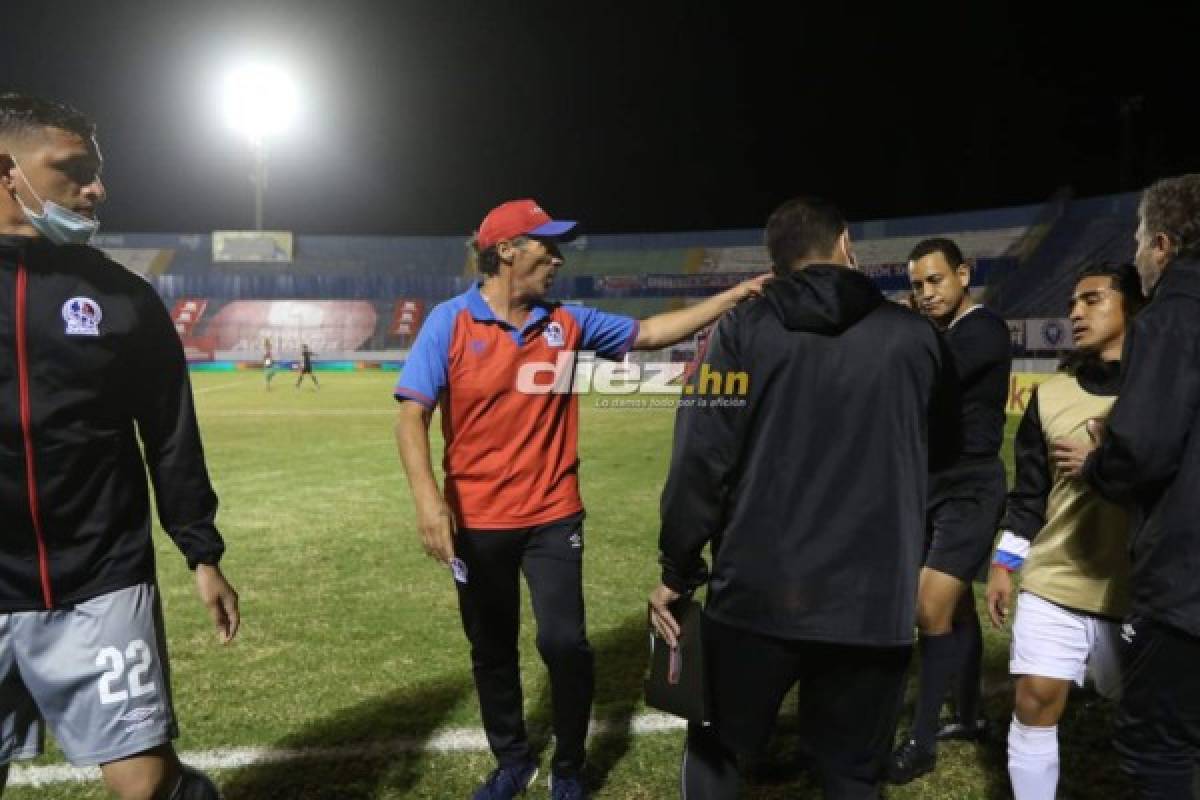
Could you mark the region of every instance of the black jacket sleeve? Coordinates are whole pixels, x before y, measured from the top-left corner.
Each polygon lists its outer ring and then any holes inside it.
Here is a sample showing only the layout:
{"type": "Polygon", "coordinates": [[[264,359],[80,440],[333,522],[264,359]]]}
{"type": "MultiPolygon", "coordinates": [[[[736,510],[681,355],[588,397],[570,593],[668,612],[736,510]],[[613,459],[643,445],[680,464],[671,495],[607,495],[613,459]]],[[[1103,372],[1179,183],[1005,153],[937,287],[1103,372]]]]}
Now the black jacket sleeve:
{"type": "Polygon", "coordinates": [[[1049,493],[1052,485],[1051,469],[1044,435],[1042,431],[1037,389],[1035,388],[1020,422],[1014,441],[1014,463],[1015,469],[1014,484],[1008,495],[1005,515],[1000,527],[1032,542],[1044,525],[1049,493]]]}
{"type": "Polygon", "coordinates": [[[960,458],[963,440],[961,382],[957,370],[957,363],[944,336],[930,325],[936,338],[939,351],[938,375],[931,397],[928,416],[928,468],[930,472],[937,472],[952,466],[960,458]]]}
{"type": "Polygon", "coordinates": [[[1190,430],[1200,405],[1200,354],[1195,335],[1180,335],[1179,331],[1191,331],[1191,319],[1175,319],[1180,313],[1191,313],[1190,303],[1185,308],[1149,308],[1135,322],[1128,334],[1122,359],[1123,371],[1120,393],[1107,422],[1105,434],[1100,445],[1084,463],[1084,477],[1101,495],[1116,503],[1149,502],[1178,474],[1188,443],[1190,430]]]}
{"type": "MultiPolygon", "coordinates": [[[[676,416],[673,449],[669,471],[661,499],[660,562],[662,566],[662,582],[675,591],[687,594],[706,579],[707,571],[701,554],[705,545],[719,535],[724,518],[729,486],[740,459],[744,442],[743,434],[750,414],[749,399],[684,393],[676,416]]],[[[739,357],[735,314],[727,314],[718,324],[708,342],[708,350],[691,382],[694,387],[703,370],[724,375],[733,372],[748,372],[751,382],[756,378],[739,357]]]]}
{"type": "Polygon", "coordinates": [[[193,398],[182,344],[165,308],[153,291],[147,291],[139,309],[137,384],[131,388],[134,393],[134,414],[143,445],[161,524],[186,558],[189,568],[194,569],[197,564],[217,564],[223,554],[224,543],[215,526],[217,498],[209,480],[193,404],[193,398]]]}

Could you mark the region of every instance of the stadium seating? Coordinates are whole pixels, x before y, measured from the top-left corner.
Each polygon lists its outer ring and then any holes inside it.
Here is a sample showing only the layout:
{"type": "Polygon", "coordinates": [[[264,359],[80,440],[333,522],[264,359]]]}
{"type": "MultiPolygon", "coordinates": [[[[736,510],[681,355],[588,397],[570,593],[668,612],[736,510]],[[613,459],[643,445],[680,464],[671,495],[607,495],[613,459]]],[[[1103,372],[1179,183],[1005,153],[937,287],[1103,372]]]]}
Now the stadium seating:
{"type": "MultiPolygon", "coordinates": [[[[212,235],[104,234],[96,242],[118,260],[151,280],[168,305],[193,297],[210,301],[203,320],[189,328],[190,334],[218,342],[217,349],[228,350],[231,343],[244,343],[248,358],[256,357],[262,336],[228,333],[255,327],[227,308],[239,301],[287,301],[296,309],[324,308],[321,324],[304,325],[299,339],[336,342],[357,348],[390,349],[406,346],[412,338],[390,333],[395,300],[408,297],[428,307],[466,289],[473,279],[468,273],[464,237],[295,236],[291,262],[214,262],[212,235]],[[324,301],[361,301],[373,316],[359,315],[353,324],[338,321],[339,312],[324,301]]],[[[1132,256],[1137,194],[1075,200],[1062,193],[1044,204],[942,215],[855,223],[850,227],[859,261],[887,292],[905,294],[904,262],[911,248],[924,237],[950,235],[979,266],[976,279],[986,284],[986,301],[1009,320],[1061,317],[1078,267],[1094,260],[1127,260],[1132,256]]],[[[642,317],[683,305],[715,290],[714,273],[736,276],[769,269],[761,230],[734,230],[653,234],[584,235],[564,247],[568,268],[559,276],[554,294],[567,301],[580,300],[607,310],[642,317]]]]}
{"type": "Polygon", "coordinates": [[[1040,245],[1022,264],[1018,271],[989,293],[988,302],[1003,316],[1010,319],[1063,316],[1078,271],[1086,264],[1105,261],[1131,261],[1135,248],[1137,193],[1072,201],[1041,241],[1040,245]]]}

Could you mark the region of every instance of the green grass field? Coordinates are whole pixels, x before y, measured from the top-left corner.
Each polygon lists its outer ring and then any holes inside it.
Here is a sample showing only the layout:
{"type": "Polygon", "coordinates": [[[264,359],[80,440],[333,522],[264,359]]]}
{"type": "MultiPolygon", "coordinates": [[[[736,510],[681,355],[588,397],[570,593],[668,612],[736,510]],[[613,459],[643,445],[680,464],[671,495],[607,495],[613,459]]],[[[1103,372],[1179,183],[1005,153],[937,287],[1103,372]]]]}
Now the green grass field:
{"type": "MultiPolygon", "coordinates": [[[[441,730],[480,725],[450,574],[423,555],[414,527],[412,506],[392,440],[394,373],[321,373],[322,390],[294,390],[285,373],[267,393],[258,373],[198,374],[193,378],[209,464],[222,503],[218,521],[229,546],[224,571],[240,592],[245,624],[235,644],[222,648],[194,594],[191,577],[167,536],[159,535],[159,559],[183,752],[248,747],[339,750],[278,763],[214,771],[228,800],[271,798],[463,798],[491,768],[490,756],[479,750],[431,754],[416,747],[441,730]]],[[[645,597],[656,581],[657,504],[669,454],[672,412],[666,409],[599,409],[585,397],[581,417],[582,486],[588,510],[585,578],[590,636],[597,654],[596,718],[611,725],[589,743],[590,776],[596,798],[676,798],[682,732],[631,735],[628,722],[643,710],[640,694],[646,656],[645,597]]],[[[1120,797],[1124,792],[1109,743],[1108,708],[1073,701],[1063,725],[1063,790],[1070,797],[1120,797]]],[[[936,774],[888,793],[891,798],[1007,798],[1003,732],[986,745],[945,745],[936,774]]],[[[789,768],[795,718],[785,713],[771,762],[754,772],[746,797],[817,797],[789,768]]],[[[526,611],[522,642],[527,712],[538,743],[548,740],[549,692],[526,611]]],[[[985,628],[988,714],[1000,722],[1011,715],[1006,633],[985,628]]],[[[16,800],[105,797],[98,784],[59,783],[38,787],[10,787],[4,797],[16,800]]],[[[37,765],[62,763],[53,746],[37,765]]],[[[548,795],[541,779],[531,797],[548,795]]]]}

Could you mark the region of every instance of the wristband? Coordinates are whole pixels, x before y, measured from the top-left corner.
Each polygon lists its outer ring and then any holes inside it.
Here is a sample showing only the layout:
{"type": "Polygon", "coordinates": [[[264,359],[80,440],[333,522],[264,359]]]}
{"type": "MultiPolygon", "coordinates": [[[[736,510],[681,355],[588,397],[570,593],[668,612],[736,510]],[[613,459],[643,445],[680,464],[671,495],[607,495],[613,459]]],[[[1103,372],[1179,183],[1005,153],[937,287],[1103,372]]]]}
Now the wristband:
{"type": "Polygon", "coordinates": [[[1004,531],[992,561],[992,565],[1000,567],[1010,572],[1019,570],[1028,554],[1030,547],[1030,541],[1016,535],[1010,530],[1004,531]]]}

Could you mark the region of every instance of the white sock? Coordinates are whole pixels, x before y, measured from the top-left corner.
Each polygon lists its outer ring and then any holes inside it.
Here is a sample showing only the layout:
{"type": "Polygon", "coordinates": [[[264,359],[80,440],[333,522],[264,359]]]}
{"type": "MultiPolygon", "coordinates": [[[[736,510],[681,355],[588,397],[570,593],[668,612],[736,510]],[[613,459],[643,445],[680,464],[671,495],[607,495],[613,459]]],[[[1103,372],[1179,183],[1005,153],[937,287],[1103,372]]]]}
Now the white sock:
{"type": "Polygon", "coordinates": [[[1045,727],[1024,725],[1013,715],[1008,738],[1008,770],[1015,800],[1054,800],[1059,774],[1059,755],[1056,726],[1045,727]]]}

